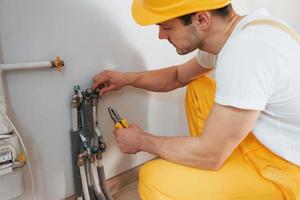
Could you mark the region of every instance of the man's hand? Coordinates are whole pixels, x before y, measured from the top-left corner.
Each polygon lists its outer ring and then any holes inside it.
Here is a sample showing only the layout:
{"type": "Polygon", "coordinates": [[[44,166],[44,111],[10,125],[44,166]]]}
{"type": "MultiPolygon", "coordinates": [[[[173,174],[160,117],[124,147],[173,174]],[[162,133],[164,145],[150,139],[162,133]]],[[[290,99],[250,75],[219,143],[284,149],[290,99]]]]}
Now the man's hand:
{"type": "Polygon", "coordinates": [[[142,138],[144,134],[144,132],[138,125],[134,124],[130,124],[129,127],[130,128],[125,128],[115,129],[114,132],[115,138],[118,145],[122,153],[134,154],[140,151],[141,150],[140,146],[142,138]]]}
{"type": "Polygon", "coordinates": [[[92,88],[93,90],[102,84],[107,83],[108,83],[108,86],[101,89],[100,94],[100,96],[110,91],[119,90],[126,85],[126,81],[127,79],[125,73],[107,70],[105,70],[97,74],[93,77],[93,83],[92,88]]]}

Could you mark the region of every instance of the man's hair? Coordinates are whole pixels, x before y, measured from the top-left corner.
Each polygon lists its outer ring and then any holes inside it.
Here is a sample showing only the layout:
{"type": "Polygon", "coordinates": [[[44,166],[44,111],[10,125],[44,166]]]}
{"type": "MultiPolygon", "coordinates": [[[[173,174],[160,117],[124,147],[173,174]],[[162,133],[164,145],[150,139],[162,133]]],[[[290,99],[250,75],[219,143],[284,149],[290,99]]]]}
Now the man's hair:
{"type": "MultiPolygon", "coordinates": [[[[233,9],[231,4],[229,4],[221,8],[212,10],[211,11],[213,15],[223,17],[221,18],[226,18],[231,13],[233,9]]],[[[192,16],[197,12],[193,12],[195,13],[192,13],[178,17],[184,25],[188,25],[192,23],[192,16]]]]}

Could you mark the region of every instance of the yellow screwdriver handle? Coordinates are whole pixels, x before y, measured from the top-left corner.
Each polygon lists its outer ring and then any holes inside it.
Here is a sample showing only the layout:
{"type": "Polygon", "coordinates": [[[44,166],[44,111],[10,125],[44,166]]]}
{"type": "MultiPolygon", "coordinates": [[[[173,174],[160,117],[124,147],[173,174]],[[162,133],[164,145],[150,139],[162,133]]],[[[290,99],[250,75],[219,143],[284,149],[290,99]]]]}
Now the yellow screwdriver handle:
{"type": "Polygon", "coordinates": [[[128,123],[126,119],[122,119],[121,122],[117,122],[115,125],[116,130],[117,129],[122,128],[128,128],[129,127],[128,123]]]}

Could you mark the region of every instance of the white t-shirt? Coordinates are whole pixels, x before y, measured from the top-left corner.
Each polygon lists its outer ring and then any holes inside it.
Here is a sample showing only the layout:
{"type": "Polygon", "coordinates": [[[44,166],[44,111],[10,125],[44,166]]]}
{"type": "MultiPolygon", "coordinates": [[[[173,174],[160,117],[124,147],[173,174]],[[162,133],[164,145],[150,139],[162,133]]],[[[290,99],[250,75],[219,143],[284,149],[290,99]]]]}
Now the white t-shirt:
{"type": "Polygon", "coordinates": [[[216,68],[215,75],[217,86],[215,102],[222,105],[235,107],[243,109],[257,110],[262,111],[253,129],[254,134],[258,140],[274,153],[295,164],[300,166],[300,45],[288,34],[277,28],[267,25],[255,25],[242,29],[247,24],[251,21],[259,19],[266,19],[279,20],[270,17],[266,9],[259,9],[244,18],[238,23],[230,37],[218,55],[201,52],[196,56],[197,61],[203,66],[216,68]]]}

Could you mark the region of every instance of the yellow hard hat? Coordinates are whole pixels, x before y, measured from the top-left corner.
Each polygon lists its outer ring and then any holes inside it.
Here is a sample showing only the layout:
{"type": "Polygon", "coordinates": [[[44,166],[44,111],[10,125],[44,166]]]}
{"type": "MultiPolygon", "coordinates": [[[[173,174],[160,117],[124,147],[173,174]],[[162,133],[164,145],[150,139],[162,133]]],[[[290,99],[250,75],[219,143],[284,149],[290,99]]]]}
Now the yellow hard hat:
{"type": "Polygon", "coordinates": [[[141,25],[145,25],[156,24],[162,22],[181,16],[191,13],[200,11],[216,9],[221,8],[229,4],[231,0],[133,0],[132,5],[132,13],[133,17],[137,23],[141,25]]]}

